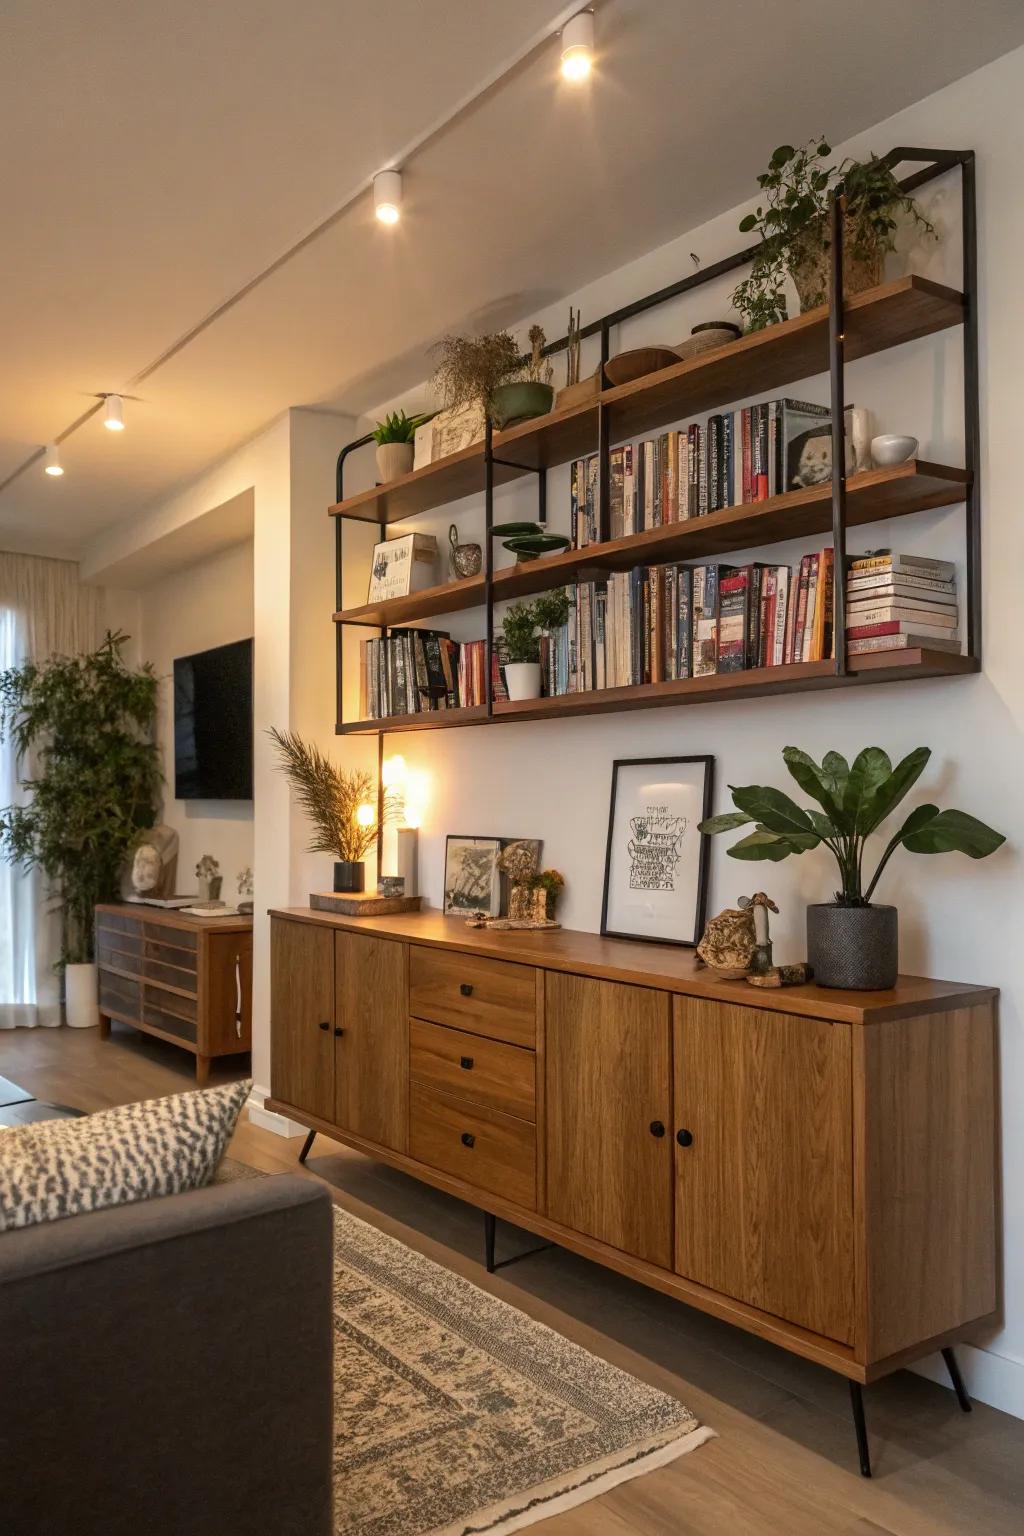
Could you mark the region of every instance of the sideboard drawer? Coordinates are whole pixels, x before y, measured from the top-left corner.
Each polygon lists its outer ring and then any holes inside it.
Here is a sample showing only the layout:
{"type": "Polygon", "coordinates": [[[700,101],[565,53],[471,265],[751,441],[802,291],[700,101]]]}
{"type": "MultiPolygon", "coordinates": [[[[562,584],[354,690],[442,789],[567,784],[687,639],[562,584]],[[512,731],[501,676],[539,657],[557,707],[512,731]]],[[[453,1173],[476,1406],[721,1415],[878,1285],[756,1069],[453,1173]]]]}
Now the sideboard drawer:
{"type": "Polygon", "coordinates": [[[410,1011],[415,1017],[454,1026],[470,1032],[522,1046],[534,1047],[536,1035],[536,970],[530,966],[439,949],[414,946],[410,947],[410,1011]]]}
{"type": "Polygon", "coordinates": [[[102,1011],[131,1019],[137,1017],[140,1008],[141,992],[140,983],[115,974],[101,967],[98,974],[99,988],[99,1004],[102,1011]]]}
{"type": "Polygon", "coordinates": [[[536,1058],[534,1051],[490,1040],[461,1030],[413,1019],[410,1023],[410,1077],[420,1083],[531,1122],[535,1120],[536,1058]]]}
{"type": "Polygon", "coordinates": [[[478,1188],[500,1196],[527,1209],[535,1209],[536,1136],[533,1124],[414,1085],[411,1086],[409,1152],[415,1160],[461,1179],[478,1188]]]}

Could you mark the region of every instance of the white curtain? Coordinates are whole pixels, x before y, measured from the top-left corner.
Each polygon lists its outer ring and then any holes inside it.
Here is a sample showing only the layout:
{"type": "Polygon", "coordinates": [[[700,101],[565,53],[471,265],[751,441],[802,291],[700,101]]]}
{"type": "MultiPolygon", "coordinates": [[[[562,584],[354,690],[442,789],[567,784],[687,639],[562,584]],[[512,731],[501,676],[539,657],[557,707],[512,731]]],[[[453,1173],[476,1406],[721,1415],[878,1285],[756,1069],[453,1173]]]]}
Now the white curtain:
{"type": "MultiPolygon", "coordinates": [[[[29,660],[42,661],[54,653],[76,654],[93,649],[101,637],[101,592],[79,584],[77,564],[0,552],[0,672],[29,660]]],[[[36,872],[28,874],[0,859],[0,1029],[60,1024],[59,980],[54,968],[59,955],[59,921],[49,909],[44,879],[36,872]]],[[[0,743],[0,807],[26,799],[18,784],[19,778],[31,778],[34,766],[30,759],[18,769],[10,741],[0,743]]]]}

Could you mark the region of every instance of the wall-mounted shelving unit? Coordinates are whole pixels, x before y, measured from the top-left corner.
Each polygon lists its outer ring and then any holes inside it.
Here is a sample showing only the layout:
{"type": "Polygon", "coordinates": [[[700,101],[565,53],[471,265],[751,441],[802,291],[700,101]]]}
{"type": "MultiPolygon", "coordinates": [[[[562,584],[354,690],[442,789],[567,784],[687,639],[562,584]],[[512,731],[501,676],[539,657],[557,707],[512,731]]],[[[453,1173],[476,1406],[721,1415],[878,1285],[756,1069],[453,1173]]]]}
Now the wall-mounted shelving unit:
{"type": "MultiPolygon", "coordinates": [[[[334,517],[337,561],[337,732],[364,735],[536,720],[693,703],[719,702],[876,682],[958,676],[979,671],[981,659],[981,591],[978,459],[977,252],[973,153],[898,147],[886,157],[892,164],[918,163],[924,166],[901,183],[907,191],[959,168],[962,188],[963,292],[911,275],[845,300],[842,290],[842,206],[837,193],[831,209],[831,303],[620,387],[606,388],[591,401],[486,436],[482,442],[385,485],[344,498],[344,470],[348,454],[373,442],[369,435],[345,446],[338,459],[334,517]],[[492,700],[488,666],[486,703],[469,708],[345,722],[342,705],[343,632],[347,626],[369,626],[382,631],[482,606],[490,650],[494,603],[634,566],[700,559],[830,532],[836,553],[835,614],[836,656],[828,660],[515,702],[492,700]],[[828,370],[834,464],[843,464],[844,364],[953,327],[963,327],[965,463],[962,468],[917,460],[726,509],[615,540],[608,539],[608,456],[612,444],[828,370]],[[917,649],[846,656],[844,571],[847,529],[960,502],[965,506],[967,654],[917,649]],[[342,530],[347,519],[377,525],[382,539],[388,527],[483,489],[485,566],[480,575],[404,597],[347,609],[342,607],[342,530]],[[600,455],[599,543],[495,571],[493,563],[493,492],[498,485],[535,474],[543,522],[546,470],[594,452],[600,455]]],[[[608,358],[611,327],[749,262],[753,250],[745,250],[590,325],[583,335],[600,335],[602,364],[608,358]]],[[[564,349],[565,337],[546,350],[564,349]]]]}

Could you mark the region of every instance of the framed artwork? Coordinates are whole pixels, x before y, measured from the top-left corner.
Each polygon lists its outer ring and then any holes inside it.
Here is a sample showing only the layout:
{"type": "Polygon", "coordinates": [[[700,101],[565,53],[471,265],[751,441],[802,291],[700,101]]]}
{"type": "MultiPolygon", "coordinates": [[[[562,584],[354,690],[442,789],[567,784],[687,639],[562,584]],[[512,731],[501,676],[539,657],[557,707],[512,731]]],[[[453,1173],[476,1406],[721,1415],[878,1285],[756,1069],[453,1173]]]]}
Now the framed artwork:
{"type": "Polygon", "coordinates": [[[449,834],[446,839],[443,913],[447,915],[468,916],[481,912],[489,916],[499,916],[501,908],[501,880],[497,862],[501,847],[501,839],[449,834]]]}
{"type": "Polygon", "coordinates": [[[710,755],[615,761],[613,769],[601,923],[602,935],[695,947],[703,932],[706,917],[709,837],[698,832],[698,824],[711,813],[714,759],[710,755]]]}

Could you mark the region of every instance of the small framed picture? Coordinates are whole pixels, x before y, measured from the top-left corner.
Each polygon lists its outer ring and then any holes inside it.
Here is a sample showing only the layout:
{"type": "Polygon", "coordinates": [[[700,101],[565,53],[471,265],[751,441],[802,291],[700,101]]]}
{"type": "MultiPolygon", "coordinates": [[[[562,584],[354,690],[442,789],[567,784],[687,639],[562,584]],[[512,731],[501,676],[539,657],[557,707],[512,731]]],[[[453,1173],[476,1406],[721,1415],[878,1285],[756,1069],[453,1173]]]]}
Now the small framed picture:
{"type": "Polygon", "coordinates": [[[501,913],[501,879],[497,861],[501,848],[501,839],[448,834],[446,841],[444,889],[444,911],[446,915],[469,916],[479,913],[494,917],[501,913]]]}
{"type": "Polygon", "coordinates": [[[709,839],[697,831],[700,822],[711,814],[713,787],[713,756],[697,756],[615,761],[613,769],[601,923],[602,935],[695,947],[703,932],[706,916],[709,839]]]}

